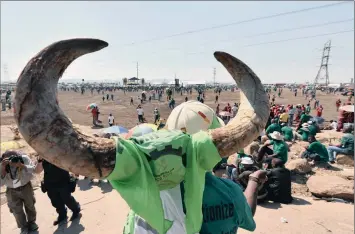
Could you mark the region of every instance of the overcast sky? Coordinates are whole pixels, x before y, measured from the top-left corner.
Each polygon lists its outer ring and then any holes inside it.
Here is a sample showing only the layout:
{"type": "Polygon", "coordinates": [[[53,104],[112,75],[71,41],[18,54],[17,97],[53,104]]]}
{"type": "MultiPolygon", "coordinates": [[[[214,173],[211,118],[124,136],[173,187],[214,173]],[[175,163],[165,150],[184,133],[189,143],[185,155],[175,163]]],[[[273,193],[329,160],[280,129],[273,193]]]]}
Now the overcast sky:
{"type": "Polygon", "coordinates": [[[172,80],[175,75],[182,80],[213,80],[213,68],[216,68],[216,81],[233,81],[230,76],[221,64],[214,59],[213,52],[219,50],[227,52],[242,60],[249,65],[264,83],[313,81],[318,71],[323,45],[328,40],[332,40],[329,71],[330,83],[349,82],[354,74],[354,31],[354,6],[353,2],[307,11],[258,20],[170,37],[167,36],[276,14],[329,4],[333,2],[310,2],[306,1],[292,2],[240,2],[236,1],[224,2],[217,1],[203,2],[98,2],[66,2],[1,2],[1,79],[16,79],[30,58],[46,46],[55,41],[78,37],[92,37],[107,41],[111,45],[101,51],[81,57],[72,64],[64,74],[63,79],[75,79],[96,80],[109,79],[121,81],[122,77],[136,77],[136,62],[139,62],[139,77],[149,80],[160,79],[172,80]],[[285,29],[303,28],[296,30],[285,29]]]}

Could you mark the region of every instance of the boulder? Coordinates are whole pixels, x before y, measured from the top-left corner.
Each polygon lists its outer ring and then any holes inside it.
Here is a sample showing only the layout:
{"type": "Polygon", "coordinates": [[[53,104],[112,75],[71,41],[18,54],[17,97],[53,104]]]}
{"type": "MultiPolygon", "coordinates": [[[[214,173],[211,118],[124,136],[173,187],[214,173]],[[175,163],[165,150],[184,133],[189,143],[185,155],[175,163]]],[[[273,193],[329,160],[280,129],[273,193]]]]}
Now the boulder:
{"type": "Polygon", "coordinates": [[[350,155],[338,154],[337,153],[336,159],[336,163],[342,165],[354,166],[354,157],[350,155]]]}
{"type": "Polygon", "coordinates": [[[353,181],[347,180],[337,176],[325,175],[323,176],[311,176],[306,183],[309,190],[314,196],[319,197],[338,198],[346,200],[354,201],[354,190],[353,181]]]}
{"type": "Polygon", "coordinates": [[[345,171],[341,171],[339,174],[339,176],[345,179],[350,180],[354,180],[354,171],[352,170],[343,170],[345,171]]]}
{"type": "Polygon", "coordinates": [[[290,161],[286,164],[286,168],[293,172],[301,174],[305,174],[310,172],[312,171],[312,167],[311,166],[306,159],[295,159],[290,161]]]}

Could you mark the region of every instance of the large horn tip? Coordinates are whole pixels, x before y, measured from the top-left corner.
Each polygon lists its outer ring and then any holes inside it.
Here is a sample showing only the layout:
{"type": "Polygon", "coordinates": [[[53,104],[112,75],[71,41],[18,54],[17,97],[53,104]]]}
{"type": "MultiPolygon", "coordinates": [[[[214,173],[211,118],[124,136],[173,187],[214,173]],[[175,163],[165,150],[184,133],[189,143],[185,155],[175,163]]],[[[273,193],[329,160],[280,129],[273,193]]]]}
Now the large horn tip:
{"type": "Polygon", "coordinates": [[[226,56],[230,54],[224,53],[226,52],[217,51],[215,53],[214,51],[214,56],[219,62],[220,60],[221,59],[226,56]]]}
{"type": "Polygon", "coordinates": [[[84,48],[92,52],[98,51],[108,46],[109,45],[108,42],[99,39],[89,38],[73,38],[75,39],[63,40],[52,44],[52,47],[58,47],[59,50],[62,47],[76,49],[84,48]]]}

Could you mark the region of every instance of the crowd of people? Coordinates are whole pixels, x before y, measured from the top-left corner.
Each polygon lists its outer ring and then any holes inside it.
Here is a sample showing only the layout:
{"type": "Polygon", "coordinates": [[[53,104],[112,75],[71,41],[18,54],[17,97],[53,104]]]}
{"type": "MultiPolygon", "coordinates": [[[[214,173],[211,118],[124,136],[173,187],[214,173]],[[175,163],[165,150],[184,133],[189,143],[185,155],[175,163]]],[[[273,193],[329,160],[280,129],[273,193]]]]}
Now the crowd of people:
{"type": "MultiPolygon", "coordinates": [[[[291,187],[291,172],[284,166],[288,161],[288,154],[293,143],[297,141],[304,141],[309,143],[300,157],[307,159],[311,164],[322,163],[335,163],[337,154],[354,155],[354,146],[353,125],[344,126],[344,123],[349,123],[349,117],[339,110],[339,114],[341,122],[331,121],[330,127],[338,131],[344,132],[340,144],[327,146],[316,140],[317,134],[321,131],[317,117],[322,118],[323,108],[314,97],[314,118],[311,114],[311,100],[306,105],[298,104],[281,105],[276,103],[276,98],[274,94],[271,100],[270,117],[264,130],[260,135],[248,148],[240,150],[236,155],[231,155],[230,159],[224,158],[214,166],[212,171],[205,173],[202,206],[203,220],[200,233],[236,233],[239,227],[251,231],[255,229],[256,225],[253,217],[256,211],[257,203],[268,201],[278,202],[287,204],[292,202],[291,187]]],[[[2,155],[1,168],[1,183],[7,187],[6,195],[9,209],[14,216],[22,234],[37,230],[36,217],[35,198],[30,180],[34,174],[44,172],[44,177],[41,188],[48,196],[58,215],[52,225],[57,225],[67,220],[67,206],[72,212],[71,221],[79,217],[81,208],[79,204],[72,195],[75,190],[77,177],[71,175],[66,171],[40,158],[34,163],[27,155],[17,151],[7,151],[2,155]]],[[[194,134],[200,131],[217,128],[226,124],[238,114],[239,103],[227,104],[222,110],[219,103],[220,89],[215,98],[216,108],[215,110],[204,104],[205,94],[202,90],[197,97],[197,101],[188,101],[187,96],[184,102],[175,109],[175,101],[173,97],[168,98],[168,105],[171,111],[167,121],[175,124],[169,124],[165,127],[170,130],[181,130],[189,134],[194,134]]],[[[183,200],[184,194],[184,182],[177,187],[161,190],[160,195],[163,205],[165,217],[174,222],[166,232],[177,234],[186,233],[185,219],[186,213],[183,200]],[[180,199],[168,199],[172,197],[180,199]]],[[[146,221],[135,212],[131,210],[127,218],[127,223],[124,229],[124,234],[157,233],[146,221]]],[[[100,108],[96,106],[91,109],[94,127],[103,123],[99,120],[100,108]]],[[[138,123],[145,123],[143,101],[136,107],[138,123]]],[[[154,108],[152,122],[157,125],[163,124],[158,108],[154,108]]],[[[108,126],[116,125],[114,116],[109,113],[107,122],[108,126]]],[[[107,95],[102,97],[104,101],[114,97],[107,95]]],[[[337,111],[342,104],[338,99],[336,105],[337,111]]],[[[278,89],[278,96],[282,96],[282,89],[278,89]]],[[[133,105],[133,97],[129,104],[133,105]]]]}

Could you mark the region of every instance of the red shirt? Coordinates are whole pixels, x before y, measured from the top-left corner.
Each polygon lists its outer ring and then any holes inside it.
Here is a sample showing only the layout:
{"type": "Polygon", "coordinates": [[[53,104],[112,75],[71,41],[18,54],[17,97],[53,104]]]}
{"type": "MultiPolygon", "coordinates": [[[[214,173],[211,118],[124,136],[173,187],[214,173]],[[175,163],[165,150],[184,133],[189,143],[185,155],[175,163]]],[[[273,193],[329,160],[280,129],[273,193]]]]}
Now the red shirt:
{"type": "Polygon", "coordinates": [[[96,116],[97,114],[97,109],[95,108],[93,108],[91,112],[93,116],[96,116]]]}
{"type": "Polygon", "coordinates": [[[316,113],[317,117],[321,117],[323,109],[324,108],[318,107],[316,112],[318,113],[316,113]]]}

